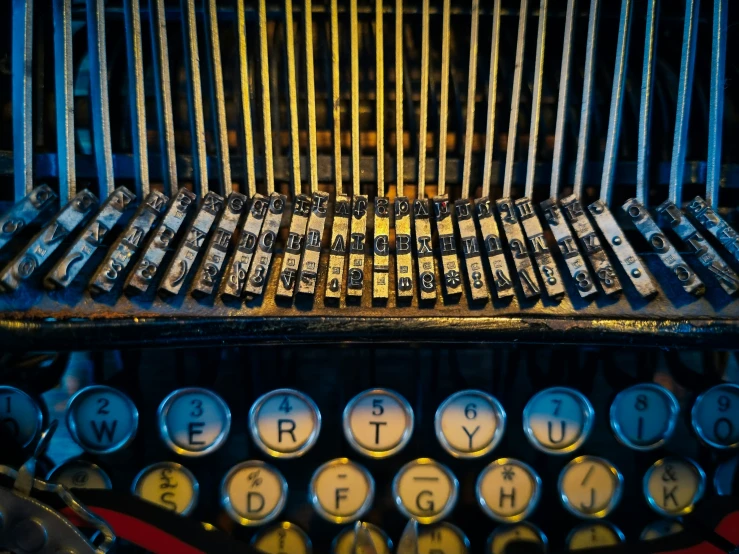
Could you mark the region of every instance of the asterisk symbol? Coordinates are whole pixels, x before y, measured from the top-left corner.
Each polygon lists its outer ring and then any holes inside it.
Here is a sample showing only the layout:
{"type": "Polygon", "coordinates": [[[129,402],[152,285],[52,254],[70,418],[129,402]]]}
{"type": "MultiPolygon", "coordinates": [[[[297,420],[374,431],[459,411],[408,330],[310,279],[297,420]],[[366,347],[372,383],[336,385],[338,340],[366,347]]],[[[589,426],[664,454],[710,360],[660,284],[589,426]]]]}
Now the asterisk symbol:
{"type": "Polygon", "coordinates": [[[461,282],[460,275],[458,271],[454,270],[451,270],[445,274],[446,281],[448,286],[453,287],[458,286],[461,282]]]}
{"type": "Polygon", "coordinates": [[[502,474],[504,480],[512,481],[515,474],[511,466],[504,466],[504,468],[502,474]]]}

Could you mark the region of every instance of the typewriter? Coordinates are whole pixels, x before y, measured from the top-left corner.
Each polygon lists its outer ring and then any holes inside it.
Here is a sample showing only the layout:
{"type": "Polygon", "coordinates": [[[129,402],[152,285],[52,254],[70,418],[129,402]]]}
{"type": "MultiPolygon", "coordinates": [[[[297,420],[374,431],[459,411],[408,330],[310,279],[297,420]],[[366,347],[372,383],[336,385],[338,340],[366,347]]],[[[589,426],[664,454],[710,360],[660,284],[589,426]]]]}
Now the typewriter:
{"type": "Polygon", "coordinates": [[[711,554],[736,551],[739,535],[736,479],[739,442],[739,271],[736,66],[729,55],[739,14],[729,0],[269,0],[7,0],[0,13],[0,328],[0,550],[23,554],[104,552],[322,554],[541,554],[570,551],[711,554]]]}

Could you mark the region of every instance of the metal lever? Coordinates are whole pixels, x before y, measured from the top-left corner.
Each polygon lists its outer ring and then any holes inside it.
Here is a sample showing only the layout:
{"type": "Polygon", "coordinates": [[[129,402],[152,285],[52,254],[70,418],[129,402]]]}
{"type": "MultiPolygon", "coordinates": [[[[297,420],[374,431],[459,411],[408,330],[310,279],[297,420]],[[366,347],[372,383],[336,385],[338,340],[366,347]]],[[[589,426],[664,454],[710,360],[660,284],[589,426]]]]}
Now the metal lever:
{"type": "Polygon", "coordinates": [[[33,455],[18,471],[6,466],[0,466],[0,474],[7,476],[14,480],[13,490],[0,486],[0,550],[9,549],[20,554],[51,554],[61,552],[74,552],[78,554],[106,554],[116,539],[109,525],[89,511],[62,485],[48,483],[35,478],[36,463],[38,458],[44,454],[58,425],[56,419],[42,435],[33,455]],[[73,525],[57,511],[30,496],[33,490],[54,493],[79,517],[98,530],[103,539],[102,543],[96,547],[73,525]]]}
{"type": "Polygon", "coordinates": [[[418,522],[413,518],[411,518],[405,528],[398,545],[397,554],[419,554],[418,545],[418,522]]]}
{"type": "Polygon", "coordinates": [[[368,528],[367,524],[360,521],[357,521],[354,528],[354,540],[352,550],[353,554],[378,554],[368,528]]]}

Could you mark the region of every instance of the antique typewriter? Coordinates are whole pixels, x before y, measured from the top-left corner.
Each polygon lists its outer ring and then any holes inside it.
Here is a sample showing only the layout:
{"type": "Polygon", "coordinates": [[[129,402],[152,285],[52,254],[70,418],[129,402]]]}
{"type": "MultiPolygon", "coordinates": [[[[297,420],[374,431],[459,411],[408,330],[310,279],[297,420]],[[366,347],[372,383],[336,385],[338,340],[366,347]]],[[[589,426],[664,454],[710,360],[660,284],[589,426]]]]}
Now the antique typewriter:
{"type": "Polygon", "coordinates": [[[527,554],[572,551],[714,554],[736,551],[739,539],[736,479],[739,442],[739,271],[736,65],[730,55],[739,12],[729,0],[153,0],[8,0],[0,4],[0,309],[0,552],[55,554],[97,552],[324,554],[527,554]]]}

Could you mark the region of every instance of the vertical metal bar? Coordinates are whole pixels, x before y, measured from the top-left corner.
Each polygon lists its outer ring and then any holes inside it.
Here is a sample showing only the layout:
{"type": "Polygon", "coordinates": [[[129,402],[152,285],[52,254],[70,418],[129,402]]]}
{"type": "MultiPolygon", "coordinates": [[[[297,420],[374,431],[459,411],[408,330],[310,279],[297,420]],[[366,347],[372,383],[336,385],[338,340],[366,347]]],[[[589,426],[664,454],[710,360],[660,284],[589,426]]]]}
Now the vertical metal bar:
{"type": "Polygon", "coordinates": [[[12,10],[12,86],[14,165],[14,198],[17,203],[33,188],[33,120],[32,113],[33,91],[33,14],[34,4],[33,0],[14,0],[12,10]]]}
{"type": "Polygon", "coordinates": [[[259,0],[258,9],[258,23],[260,47],[260,79],[263,133],[265,145],[265,178],[267,195],[271,195],[274,191],[274,174],[273,141],[271,119],[270,80],[269,65],[268,42],[268,25],[266,13],[266,0],[259,0]]]}
{"type": "Polygon", "coordinates": [[[93,141],[99,186],[99,194],[103,197],[107,197],[113,192],[114,184],[109,114],[108,78],[105,31],[105,11],[104,0],[86,0],[87,18],[90,83],[93,141]]]}
{"type": "Polygon", "coordinates": [[[491,48],[488,91],[488,103],[485,144],[483,178],[481,198],[489,198],[491,186],[493,157],[495,140],[495,119],[497,103],[498,68],[500,44],[501,0],[496,0],[493,10],[491,37],[491,48]]]}
{"type": "Polygon", "coordinates": [[[678,92],[676,118],[670,176],[669,193],[668,200],[679,206],[682,200],[682,190],[685,160],[687,149],[687,137],[694,76],[695,57],[696,51],[700,0],[686,0],[685,18],[678,92]]]}
{"type": "Polygon", "coordinates": [[[418,187],[417,198],[425,198],[427,145],[428,107],[429,93],[429,52],[430,0],[422,0],[422,26],[421,49],[421,71],[420,94],[420,114],[419,129],[418,152],[418,187]]]}
{"type": "Polygon", "coordinates": [[[243,129],[243,134],[245,161],[245,168],[248,196],[252,199],[256,193],[256,178],[254,142],[254,133],[251,109],[251,100],[249,84],[249,70],[247,50],[247,42],[244,0],[236,0],[236,20],[238,43],[239,71],[239,97],[243,129]]]}
{"type": "Polygon", "coordinates": [[[712,208],[717,208],[721,175],[722,140],[725,86],[725,74],[728,22],[728,0],[714,0],[712,46],[710,104],[709,119],[709,132],[706,199],[712,208]]]}
{"type": "Polygon", "coordinates": [[[618,32],[616,62],[614,68],[611,100],[604,160],[600,191],[600,199],[606,206],[610,206],[615,174],[620,133],[623,103],[623,91],[625,86],[630,38],[633,5],[631,0],[622,0],[618,32]]]}
{"type": "Polygon", "coordinates": [[[149,194],[149,185],[147,139],[144,88],[143,55],[141,37],[141,24],[139,0],[124,0],[123,5],[126,34],[127,66],[128,72],[130,112],[132,127],[135,191],[138,196],[143,198],[149,194]]]}
{"type": "Polygon", "coordinates": [[[317,144],[316,131],[316,99],[315,84],[313,30],[312,5],[311,0],[305,0],[303,13],[304,17],[305,64],[306,68],[307,96],[308,136],[310,181],[310,187],[311,193],[318,192],[317,144]]]}
{"type": "Polygon", "coordinates": [[[375,66],[376,74],[376,123],[377,137],[376,141],[377,173],[377,197],[385,197],[385,134],[384,130],[385,114],[385,90],[384,57],[383,0],[376,0],[375,5],[375,54],[376,62],[375,66]]]}
{"type": "Polygon", "coordinates": [[[562,178],[562,167],[564,143],[564,138],[569,102],[570,79],[573,49],[574,23],[576,4],[576,0],[568,0],[566,14],[559,87],[559,91],[552,164],[552,171],[550,187],[550,197],[556,199],[558,195],[562,178]]]}
{"type": "Polygon", "coordinates": [[[156,99],[159,130],[159,138],[162,161],[163,179],[165,187],[173,197],[178,193],[178,182],[176,162],[172,99],[166,26],[164,0],[149,0],[150,25],[152,37],[152,54],[155,76],[156,99]]]}
{"type": "Polygon", "coordinates": [[[359,66],[358,25],[357,0],[350,0],[350,27],[351,61],[351,119],[352,123],[351,134],[352,149],[351,153],[352,165],[352,194],[355,196],[361,194],[360,186],[359,149],[359,66]]]}
{"type": "Polygon", "coordinates": [[[443,0],[442,17],[442,55],[440,85],[440,124],[438,142],[438,189],[437,193],[439,197],[443,197],[446,193],[446,172],[447,150],[448,111],[449,93],[450,67],[450,24],[451,0],[443,0]]]}
{"type": "Polygon", "coordinates": [[[292,192],[294,197],[302,192],[301,181],[298,119],[295,50],[293,20],[293,9],[292,0],[284,0],[285,12],[285,32],[288,99],[288,111],[290,130],[290,155],[292,192]]]}
{"type": "Polygon", "coordinates": [[[480,12],[479,0],[472,0],[470,45],[468,75],[467,103],[466,110],[464,153],[461,199],[469,199],[470,195],[469,185],[470,180],[472,151],[474,132],[475,106],[477,78],[477,68],[479,33],[479,10],[480,12]]]}
{"type": "Polygon", "coordinates": [[[404,185],[403,181],[404,175],[404,147],[403,124],[403,62],[404,58],[403,53],[403,0],[395,0],[395,7],[395,119],[396,149],[396,186],[397,196],[404,196],[403,191],[404,185]]]}
{"type": "Polygon", "coordinates": [[[53,5],[55,57],[55,93],[57,136],[57,159],[59,174],[59,195],[62,201],[66,203],[76,194],[74,115],[73,68],[71,0],[54,0],[53,5]]]}
{"type": "Polygon", "coordinates": [[[636,184],[636,197],[643,207],[648,207],[648,192],[650,143],[653,97],[656,42],[657,36],[656,32],[659,16],[659,0],[649,0],[646,17],[646,31],[642,75],[639,121],[636,184]]]}
{"type": "Polygon", "coordinates": [[[542,94],[543,68],[546,34],[546,23],[548,4],[548,0],[541,0],[540,4],[537,34],[536,53],[533,88],[532,93],[532,109],[530,121],[529,146],[524,196],[531,198],[533,195],[533,191],[540,120],[542,94]]]}
{"type": "Polygon", "coordinates": [[[595,71],[595,65],[597,38],[600,12],[600,0],[591,0],[587,34],[587,41],[582,99],[576,163],[574,179],[573,193],[578,200],[582,195],[587,152],[590,132],[590,120],[593,92],[593,83],[595,71]]]}
{"type": "Polygon", "coordinates": [[[331,68],[332,100],[333,137],[334,155],[334,175],[336,190],[336,194],[344,194],[342,164],[341,139],[341,99],[340,76],[339,37],[338,6],[338,0],[331,0],[330,13],[331,45],[331,56],[332,64],[331,68]]]}
{"type": "Polygon", "coordinates": [[[209,84],[211,92],[211,100],[214,107],[215,132],[219,174],[219,179],[221,183],[221,192],[225,197],[232,193],[232,184],[228,137],[228,130],[226,120],[225,95],[223,81],[223,73],[217,13],[217,0],[207,0],[204,7],[205,23],[204,29],[209,71],[210,75],[209,84]]]}

